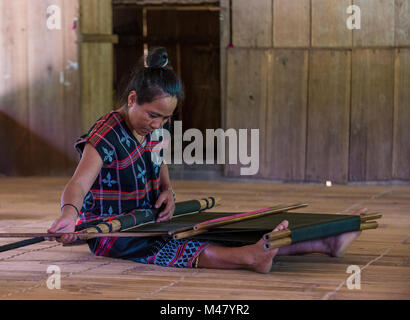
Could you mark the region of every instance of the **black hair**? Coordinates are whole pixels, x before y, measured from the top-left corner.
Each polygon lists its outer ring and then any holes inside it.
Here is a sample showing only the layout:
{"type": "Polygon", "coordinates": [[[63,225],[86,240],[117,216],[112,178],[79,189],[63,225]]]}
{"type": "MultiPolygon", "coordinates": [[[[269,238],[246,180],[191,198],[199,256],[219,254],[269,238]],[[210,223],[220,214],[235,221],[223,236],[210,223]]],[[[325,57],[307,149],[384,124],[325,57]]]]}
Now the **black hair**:
{"type": "Polygon", "coordinates": [[[150,51],[146,59],[146,66],[139,62],[138,66],[131,75],[130,79],[127,86],[122,95],[120,103],[122,104],[126,104],[131,91],[136,91],[137,95],[137,103],[140,105],[152,102],[155,98],[168,95],[177,98],[179,103],[185,98],[181,81],[169,65],[168,60],[168,55],[166,49],[162,47],[157,47],[150,51]]]}

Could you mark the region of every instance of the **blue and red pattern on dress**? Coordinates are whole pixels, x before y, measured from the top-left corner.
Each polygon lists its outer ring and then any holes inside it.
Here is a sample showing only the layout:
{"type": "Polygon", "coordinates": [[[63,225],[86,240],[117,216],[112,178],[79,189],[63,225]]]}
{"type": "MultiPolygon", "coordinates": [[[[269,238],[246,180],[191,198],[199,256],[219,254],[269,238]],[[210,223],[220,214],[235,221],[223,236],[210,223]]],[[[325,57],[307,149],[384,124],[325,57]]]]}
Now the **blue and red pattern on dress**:
{"type": "MultiPolygon", "coordinates": [[[[144,209],[151,209],[155,203],[160,193],[160,169],[162,162],[157,163],[153,162],[153,152],[159,152],[159,156],[163,156],[163,149],[168,146],[168,142],[160,131],[147,135],[145,141],[141,144],[130,131],[120,113],[113,111],[99,119],[91,128],[87,134],[83,136],[76,142],[75,147],[81,156],[86,143],[90,143],[97,151],[103,161],[103,165],[97,178],[84,199],[82,208],[80,212],[80,222],[84,222],[97,219],[115,218],[116,216],[144,209]],[[160,141],[158,137],[163,137],[160,141]]],[[[88,240],[88,244],[91,250],[95,255],[132,260],[138,262],[177,267],[192,267],[192,261],[210,244],[192,240],[185,241],[162,237],[137,238],[121,237],[101,237],[88,240]]]]}

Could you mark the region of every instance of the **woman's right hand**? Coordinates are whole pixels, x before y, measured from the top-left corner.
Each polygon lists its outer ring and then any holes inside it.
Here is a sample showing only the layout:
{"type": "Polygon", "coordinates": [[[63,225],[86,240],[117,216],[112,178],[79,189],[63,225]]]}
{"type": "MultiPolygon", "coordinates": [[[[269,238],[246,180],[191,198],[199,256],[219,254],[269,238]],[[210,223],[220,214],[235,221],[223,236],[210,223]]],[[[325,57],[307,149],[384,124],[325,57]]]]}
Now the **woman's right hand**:
{"type": "MultiPolygon", "coordinates": [[[[47,231],[49,233],[71,233],[75,231],[75,227],[76,221],[70,216],[61,215],[58,219],[57,218],[51,226],[47,231]]],[[[57,238],[53,237],[47,237],[47,240],[60,242],[64,243],[68,243],[73,242],[76,240],[77,236],[72,234],[68,234],[57,238]]]]}

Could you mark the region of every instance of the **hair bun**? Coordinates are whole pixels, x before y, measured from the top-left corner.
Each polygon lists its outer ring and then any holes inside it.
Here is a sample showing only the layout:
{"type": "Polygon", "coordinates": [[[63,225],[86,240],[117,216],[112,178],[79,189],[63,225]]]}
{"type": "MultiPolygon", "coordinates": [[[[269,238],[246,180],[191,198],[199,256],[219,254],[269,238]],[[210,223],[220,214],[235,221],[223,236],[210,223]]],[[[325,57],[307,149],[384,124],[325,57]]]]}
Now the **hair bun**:
{"type": "Polygon", "coordinates": [[[151,50],[148,55],[146,59],[146,63],[148,67],[153,68],[164,68],[167,66],[168,62],[168,54],[165,48],[161,47],[159,47],[151,50]]]}

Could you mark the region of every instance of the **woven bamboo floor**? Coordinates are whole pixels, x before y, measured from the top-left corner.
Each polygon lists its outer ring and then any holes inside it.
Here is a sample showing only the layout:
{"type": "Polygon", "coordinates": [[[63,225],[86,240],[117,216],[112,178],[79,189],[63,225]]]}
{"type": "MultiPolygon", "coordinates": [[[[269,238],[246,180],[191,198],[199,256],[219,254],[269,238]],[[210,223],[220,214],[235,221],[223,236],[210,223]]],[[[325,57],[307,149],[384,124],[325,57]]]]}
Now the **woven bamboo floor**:
{"type": "MultiPolygon", "coordinates": [[[[261,208],[281,203],[295,203],[306,202],[310,205],[299,212],[338,213],[348,213],[365,206],[371,211],[381,211],[384,216],[379,222],[379,229],[364,231],[341,259],[317,254],[300,256],[277,257],[269,274],[259,274],[244,270],[178,269],[139,264],[129,261],[93,256],[86,246],[64,247],[55,242],[45,242],[7,252],[0,253],[0,299],[149,299],[239,299],[243,300],[302,299],[410,299],[410,255],[409,244],[410,222],[410,186],[398,185],[346,186],[331,186],[304,184],[279,184],[256,182],[173,181],[179,201],[213,195],[221,196],[223,202],[215,211],[242,211],[261,208]],[[61,268],[61,289],[48,290],[46,283],[49,276],[47,269],[52,264],[61,268]],[[352,264],[361,268],[361,289],[347,289],[346,280],[351,275],[345,271],[352,264]]],[[[59,213],[59,198],[67,178],[0,178],[0,232],[44,232],[59,213]]],[[[0,244],[4,244],[21,239],[0,239],[0,244]]]]}

